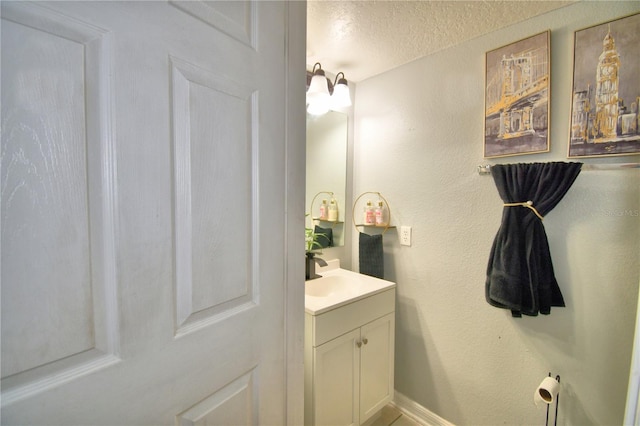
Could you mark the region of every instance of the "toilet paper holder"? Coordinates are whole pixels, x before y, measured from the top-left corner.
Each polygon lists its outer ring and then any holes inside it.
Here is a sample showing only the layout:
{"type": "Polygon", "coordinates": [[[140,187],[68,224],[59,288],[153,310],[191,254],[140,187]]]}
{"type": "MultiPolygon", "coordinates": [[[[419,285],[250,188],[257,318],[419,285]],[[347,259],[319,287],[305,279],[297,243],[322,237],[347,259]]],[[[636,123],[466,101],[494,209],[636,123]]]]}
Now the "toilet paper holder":
{"type": "MultiPolygon", "coordinates": [[[[555,380],[557,384],[552,390],[543,385],[547,379],[543,380],[542,384],[538,389],[538,393],[541,398],[546,402],[546,420],[545,425],[548,426],[549,424],[549,405],[554,402],[556,403],[554,421],[554,426],[557,425],[557,421],[559,401],[559,390],[560,376],[556,374],[555,380]]],[[[549,372],[547,377],[552,377],[551,371],[549,372]]]]}

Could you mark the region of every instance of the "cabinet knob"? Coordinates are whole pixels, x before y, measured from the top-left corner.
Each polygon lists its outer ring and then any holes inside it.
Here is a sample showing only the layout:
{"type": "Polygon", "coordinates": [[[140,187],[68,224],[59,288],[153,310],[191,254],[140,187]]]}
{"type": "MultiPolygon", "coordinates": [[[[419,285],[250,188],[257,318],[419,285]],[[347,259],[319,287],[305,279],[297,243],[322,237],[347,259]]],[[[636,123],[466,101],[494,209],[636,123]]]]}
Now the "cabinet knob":
{"type": "Polygon", "coordinates": [[[363,341],[362,342],[366,345],[368,343],[368,339],[367,338],[363,338],[363,341]]]}
{"type": "Polygon", "coordinates": [[[356,344],[359,349],[362,345],[362,341],[357,341],[356,344]]]}

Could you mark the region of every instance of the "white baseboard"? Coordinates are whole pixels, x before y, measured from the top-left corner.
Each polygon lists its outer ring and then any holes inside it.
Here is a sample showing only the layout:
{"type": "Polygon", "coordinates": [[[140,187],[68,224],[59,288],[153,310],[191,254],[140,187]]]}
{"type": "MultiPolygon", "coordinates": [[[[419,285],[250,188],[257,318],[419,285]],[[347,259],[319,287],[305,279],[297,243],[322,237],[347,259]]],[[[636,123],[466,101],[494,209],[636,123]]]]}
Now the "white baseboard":
{"type": "Polygon", "coordinates": [[[421,424],[427,426],[454,426],[453,424],[412,400],[395,390],[393,403],[401,412],[421,424]]]}

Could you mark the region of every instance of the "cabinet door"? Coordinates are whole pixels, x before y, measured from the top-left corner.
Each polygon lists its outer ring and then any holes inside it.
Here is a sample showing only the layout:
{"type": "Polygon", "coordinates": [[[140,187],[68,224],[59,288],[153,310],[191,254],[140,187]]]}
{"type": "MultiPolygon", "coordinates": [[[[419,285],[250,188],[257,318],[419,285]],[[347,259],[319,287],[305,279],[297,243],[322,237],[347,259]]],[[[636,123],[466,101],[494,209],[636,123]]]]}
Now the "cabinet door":
{"type": "Polygon", "coordinates": [[[361,339],[363,343],[361,348],[360,407],[360,423],[364,422],[381,409],[392,400],[394,389],[394,340],[395,314],[391,313],[363,326],[361,330],[361,339]]]}
{"type": "Polygon", "coordinates": [[[357,416],[359,408],[358,389],[360,380],[360,350],[357,345],[360,341],[360,330],[356,329],[324,344],[314,348],[315,384],[314,391],[315,407],[314,411],[315,425],[324,425],[337,426],[358,424],[357,416]]]}

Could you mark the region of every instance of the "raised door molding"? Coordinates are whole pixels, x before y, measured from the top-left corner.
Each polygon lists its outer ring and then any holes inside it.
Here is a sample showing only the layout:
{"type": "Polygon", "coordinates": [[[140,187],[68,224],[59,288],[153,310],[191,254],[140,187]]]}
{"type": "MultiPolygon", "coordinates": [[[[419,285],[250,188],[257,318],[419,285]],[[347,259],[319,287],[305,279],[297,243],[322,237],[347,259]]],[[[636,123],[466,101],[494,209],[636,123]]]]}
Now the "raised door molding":
{"type": "Polygon", "coordinates": [[[257,374],[255,369],[238,378],[215,392],[176,417],[176,424],[180,426],[232,425],[237,423],[239,419],[237,413],[241,412],[245,414],[242,425],[258,424],[257,411],[254,406],[257,399],[255,393],[256,393],[255,382],[257,374]]]}
{"type": "Polygon", "coordinates": [[[182,335],[250,308],[256,305],[256,280],[254,275],[257,243],[254,239],[256,234],[254,195],[251,188],[255,186],[252,169],[257,149],[257,92],[176,57],[170,57],[173,103],[172,107],[174,168],[174,205],[176,316],[176,336],[182,335]],[[227,213],[229,204],[240,209],[232,215],[227,213]]]}
{"type": "Polygon", "coordinates": [[[246,45],[256,49],[257,42],[253,28],[255,21],[255,3],[247,1],[236,1],[230,2],[191,0],[184,1],[170,0],[169,3],[175,7],[187,13],[246,45]]]}
{"type": "Polygon", "coordinates": [[[116,222],[115,151],[112,132],[111,97],[111,44],[108,32],[89,24],[31,3],[2,2],[2,171],[2,406],[118,362],[119,341],[115,249],[116,222]]]}

